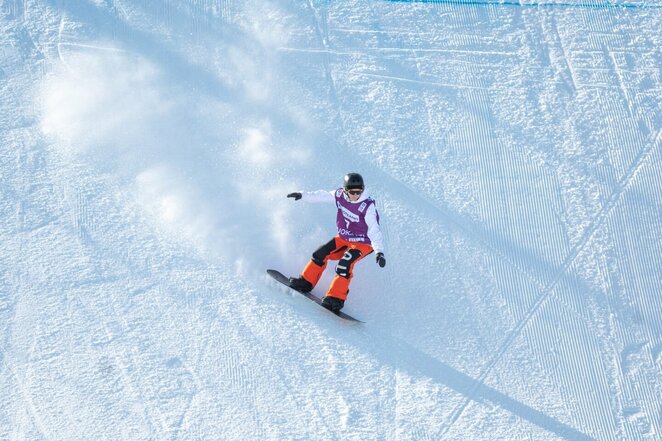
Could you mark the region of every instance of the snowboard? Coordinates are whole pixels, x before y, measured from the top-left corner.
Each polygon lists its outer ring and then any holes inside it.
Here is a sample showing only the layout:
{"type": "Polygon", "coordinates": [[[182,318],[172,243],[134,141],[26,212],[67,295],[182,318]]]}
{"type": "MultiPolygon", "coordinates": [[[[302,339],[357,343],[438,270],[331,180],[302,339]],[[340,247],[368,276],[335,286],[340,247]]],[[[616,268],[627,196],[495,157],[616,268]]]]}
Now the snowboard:
{"type": "Polygon", "coordinates": [[[288,287],[294,291],[313,301],[314,302],[319,305],[327,311],[343,319],[348,321],[360,323],[365,323],[341,311],[336,313],[327,309],[322,306],[322,300],[318,297],[311,293],[305,293],[298,291],[291,287],[290,283],[289,278],[278,271],[272,269],[268,269],[267,272],[272,278],[288,287]]]}

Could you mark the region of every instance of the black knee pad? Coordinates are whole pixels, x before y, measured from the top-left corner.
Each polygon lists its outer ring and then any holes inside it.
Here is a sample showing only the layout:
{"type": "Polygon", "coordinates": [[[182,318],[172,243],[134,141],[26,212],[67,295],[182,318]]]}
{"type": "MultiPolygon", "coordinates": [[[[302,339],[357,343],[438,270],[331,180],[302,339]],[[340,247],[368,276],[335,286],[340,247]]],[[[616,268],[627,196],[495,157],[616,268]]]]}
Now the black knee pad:
{"type": "Polygon", "coordinates": [[[356,249],[351,249],[346,251],[342,258],[339,261],[336,267],[336,274],[340,276],[348,279],[351,275],[350,270],[352,263],[361,257],[361,252],[356,249]]]}

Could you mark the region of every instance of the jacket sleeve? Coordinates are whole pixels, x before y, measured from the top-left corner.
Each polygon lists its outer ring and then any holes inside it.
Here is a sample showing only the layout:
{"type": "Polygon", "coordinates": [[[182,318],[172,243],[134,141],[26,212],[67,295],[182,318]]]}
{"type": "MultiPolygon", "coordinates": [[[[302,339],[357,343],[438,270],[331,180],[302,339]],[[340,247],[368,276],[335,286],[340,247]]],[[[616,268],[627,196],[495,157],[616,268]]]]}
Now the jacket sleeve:
{"type": "Polygon", "coordinates": [[[301,191],[302,197],[302,201],[310,203],[335,203],[335,191],[318,190],[310,192],[301,191]]]}
{"type": "Polygon", "coordinates": [[[371,242],[373,248],[376,253],[384,252],[383,237],[379,223],[377,219],[377,212],[375,204],[371,204],[366,213],[365,219],[368,226],[368,230],[367,235],[371,242]]]}

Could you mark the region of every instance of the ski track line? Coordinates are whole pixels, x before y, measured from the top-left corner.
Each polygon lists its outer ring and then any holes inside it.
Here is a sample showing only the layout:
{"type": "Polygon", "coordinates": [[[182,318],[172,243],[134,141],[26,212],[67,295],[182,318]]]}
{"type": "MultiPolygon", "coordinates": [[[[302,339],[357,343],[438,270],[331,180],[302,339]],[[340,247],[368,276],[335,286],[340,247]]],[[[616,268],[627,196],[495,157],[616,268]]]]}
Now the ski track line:
{"type": "Polygon", "coordinates": [[[496,0],[492,1],[488,0],[385,0],[383,1],[394,3],[423,3],[432,4],[435,6],[449,5],[464,6],[479,6],[533,8],[551,8],[574,9],[590,9],[594,10],[598,9],[660,9],[662,6],[656,4],[636,3],[614,3],[606,2],[602,3],[576,2],[541,2],[535,1],[528,3],[510,0],[496,0]]]}
{"type": "Polygon", "coordinates": [[[380,74],[375,74],[363,72],[357,72],[339,71],[337,72],[349,76],[353,75],[379,79],[388,80],[427,86],[443,88],[462,89],[485,90],[490,90],[490,87],[444,83],[420,80],[415,80],[402,77],[392,76],[380,74]]]}
{"type": "MultiPolygon", "coordinates": [[[[428,32],[416,32],[409,29],[361,29],[351,28],[335,27],[332,29],[336,32],[348,33],[353,34],[391,34],[412,36],[423,37],[429,37],[435,34],[428,32]]],[[[436,14],[437,17],[442,18],[440,17],[452,16],[455,12],[445,12],[447,13],[436,14]]]]}
{"type": "Polygon", "coordinates": [[[572,89],[572,93],[576,95],[578,90],[577,76],[570,62],[569,51],[564,44],[564,43],[558,28],[558,23],[555,16],[551,16],[552,26],[552,30],[554,34],[554,43],[560,50],[562,57],[555,57],[551,64],[554,69],[558,72],[564,72],[567,70],[572,89]]]}
{"type": "Polygon", "coordinates": [[[660,129],[655,138],[647,148],[643,149],[633,162],[625,176],[621,179],[607,202],[584,233],[582,238],[569,254],[561,268],[553,279],[530,308],[527,313],[517,324],[509,334],[496,352],[495,352],[479,377],[473,391],[453,412],[446,427],[442,430],[441,435],[445,434],[461,416],[468,406],[479,387],[485,380],[492,370],[504,355],[514,340],[553,294],[553,289],[562,278],[588,243],[599,227],[615,207],[621,196],[626,191],[649,156],[662,141],[662,129],[660,129]]]}
{"type": "Polygon", "coordinates": [[[323,34],[321,25],[317,17],[317,11],[313,4],[313,0],[307,0],[307,6],[311,12],[316,36],[324,54],[322,58],[325,75],[331,98],[336,109],[337,119],[343,134],[345,133],[345,128],[341,117],[340,102],[337,95],[337,90],[331,72],[328,56],[329,51],[328,42],[328,26],[326,23],[326,14],[324,14],[325,24],[324,28],[327,32],[323,34]]]}
{"type": "Polygon", "coordinates": [[[24,383],[16,372],[7,356],[2,358],[2,362],[15,379],[18,388],[29,413],[32,418],[37,429],[44,439],[48,441],[52,439],[55,439],[53,435],[46,427],[29,394],[25,389],[24,383]]]}
{"type": "Polygon", "coordinates": [[[60,50],[60,47],[64,46],[69,47],[77,47],[97,50],[104,51],[122,53],[126,53],[127,51],[123,49],[118,48],[101,46],[95,45],[76,43],[58,42],[58,53],[61,60],[63,60],[60,50]]]}
{"type": "Polygon", "coordinates": [[[68,71],[73,74],[75,72],[73,68],[68,64],[63,55],[61,50],[62,40],[62,36],[66,20],[66,14],[63,10],[61,13],[60,22],[58,28],[57,45],[57,51],[58,57],[68,71]]]}
{"type": "MultiPolygon", "coordinates": [[[[476,50],[471,51],[459,49],[431,48],[422,48],[412,47],[408,48],[398,47],[368,47],[352,51],[351,48],[333,50],[325,48],[307,48],[284,46],[280,46],[275,49],[284,52],[316,53],[349,56],[364,56],[385,53],[410,53],[414,51],[422,53],[438,54],[489,55],[497,55],[501,57],[516,57],[519,55],[514,52],[476,50]]],[[[493,66],[488,64],[482,64],[485,66],[493,66]]]]}
{"type": "Polygon", "coordinates": [[[618,85],[623,98],[627,105],[628,110],[631,118],[636,121],[638,116],[637,114],[638,112],[633,108],[632,100],[629,96],[622,73],[615,56],[615,52],[605,48],[605,58],[609,64],[611,62],[610,70],[613,70],[615,73],[618,81],[618,85]]]}

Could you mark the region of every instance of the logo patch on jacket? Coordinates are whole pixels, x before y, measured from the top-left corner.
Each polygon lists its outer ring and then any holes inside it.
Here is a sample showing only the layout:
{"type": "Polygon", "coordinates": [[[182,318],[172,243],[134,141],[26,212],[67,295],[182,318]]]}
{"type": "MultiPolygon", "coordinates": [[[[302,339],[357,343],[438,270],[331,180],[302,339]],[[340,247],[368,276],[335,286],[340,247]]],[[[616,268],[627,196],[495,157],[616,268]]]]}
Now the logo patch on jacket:
{"type": "Polygon", "coordinates": [[[360,206],[358,210],[361,213],[363,213],[367,206],[366,202],[363,202],[360,206]]]}
{"type": "Polygon", "coordinates": [[[360,219],[359,216],[352,212],[346,208],[339,204],[338,203],[338,208],[341,210],[343,217],[347,220],[351,222],[359,222],[360,219]]]}

